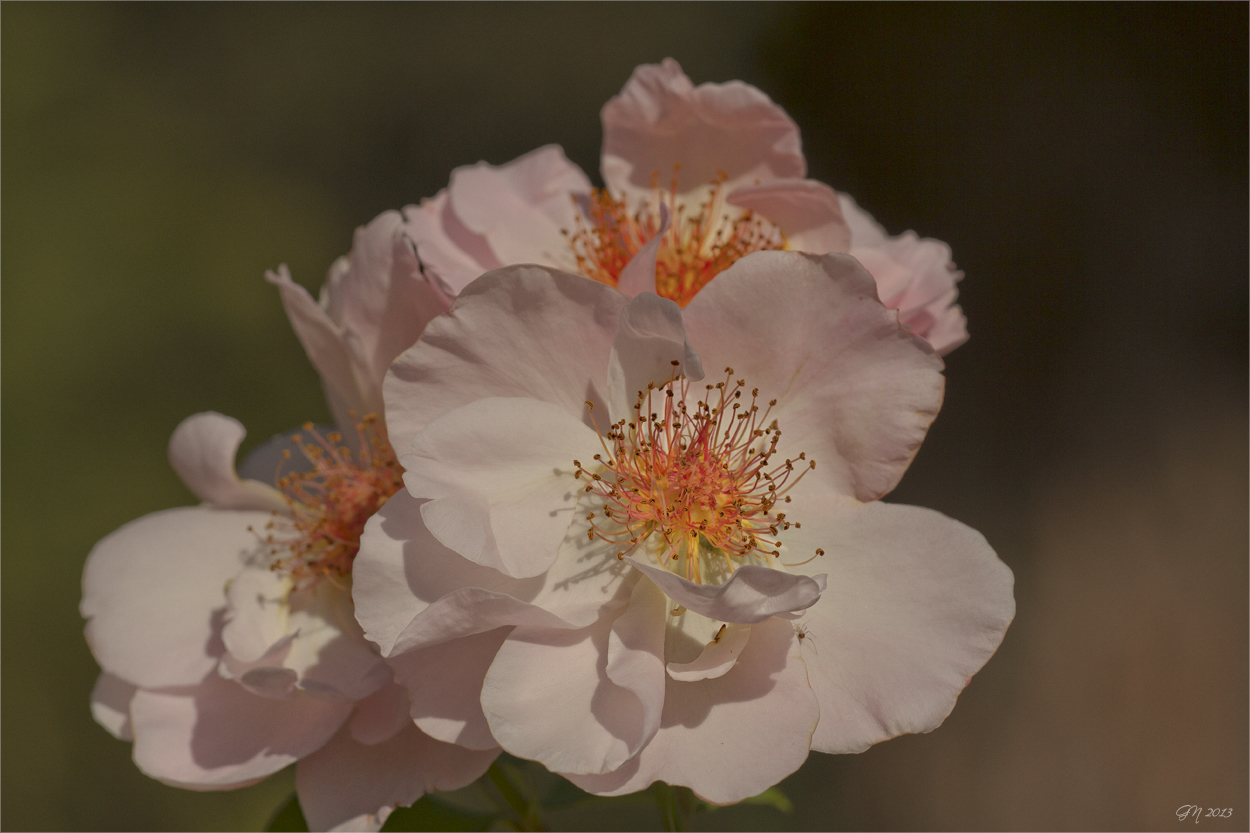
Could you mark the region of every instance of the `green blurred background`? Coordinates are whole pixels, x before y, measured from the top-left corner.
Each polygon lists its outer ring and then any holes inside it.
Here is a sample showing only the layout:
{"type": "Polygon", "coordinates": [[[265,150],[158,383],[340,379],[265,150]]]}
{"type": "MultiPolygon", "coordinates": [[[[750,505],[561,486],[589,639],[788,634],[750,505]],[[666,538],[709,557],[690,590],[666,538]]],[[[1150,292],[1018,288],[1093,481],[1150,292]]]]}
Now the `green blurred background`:
{"type": "MultiPolygon", "coordinates": [[[[290,772],[236,793],[190,793],[151,782],[130,764],[130,748],[93,724],[86,703],[96,673],[77,615],[81,564],[94,541],[136,516],[193,501],[165,463],[166,438],[182,417],[211,408],[242,419],[251,432],[244,448],[328,410],[263,272],[284,261],[312,289],[361,223],[440,189],[455,165],[502,161],[554,141],[589,172],[597,171],[600,107],[639,63],[675,56],[696,82],[740,78],[762,87],[799,121],[812,175],[852,193],[894,233],[909,228],[948,241],[967,276],[961,292],[973,339],[949,357],[946,407],[894,500],[932,506],[983,531],[1016,573],[1019,614],[1003,645],[938,732],[896,739],[858,756],[814,756],[784,787],[798,806],[791,817],[745,807],[698,819],[700,827],[817,829],[1170,829],[1180,804],[1233,808],[1232,820],[1202,819],[1202,830],[1247,827],[1247,673],[1247,4],[986,5],[46,4],[0,5],[2,389],[2,817],[4,829],[258,829],[291,788],[290,772]]],[[[597,824],[659,824],[644,812],[597,824]]]]}

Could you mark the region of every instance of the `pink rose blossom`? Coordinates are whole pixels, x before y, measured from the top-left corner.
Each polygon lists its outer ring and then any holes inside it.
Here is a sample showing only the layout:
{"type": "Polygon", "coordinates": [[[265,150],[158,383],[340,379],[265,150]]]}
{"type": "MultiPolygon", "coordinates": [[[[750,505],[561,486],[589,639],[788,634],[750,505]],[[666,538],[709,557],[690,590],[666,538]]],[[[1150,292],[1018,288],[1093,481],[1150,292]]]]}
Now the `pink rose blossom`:
{"type": "Polygon", "coordinates": [[[761,91],[740,81],[694,86],[674,59],[638,67],[622,91],[603,107],[604,142],[600,169],[607,189],[599,189],[552,144],[498,167],[483,162],[454,170],[448,189],[404,211],[406,226],[425,263],[455,292],[488,270],[510,264],[535,263],[591,277],[632,295],[648,288],[685,306],[707,282],[741,257],[754,251],[784,249],[814,253],[849,252],[859,257],[878,282],[885,305],[899,310],[904,324],[944,353],[967,338],[962,313],[952,305],[957,277],[944,244],[908,236],[887,240],[879,228],[844,195],[807,177],[797,125],[761,91]],[[647,263],[628,269],[639,258],[647,263]]]}
{"type": "Polygon", "coordinates": [[[393,365],[383,385],[391,435],[402,456],[405,485],[367,524],[353,572],[357,619],[408,690],[417,726],[439,741],[481,746],[490,739],[600,795],[634,792],[657,780],[689,786],[708,802],[731,803],[756,794],[798,769],[810,751],[855,752],[898,734],[930,731],[942,722],[969,679],[992,655],[1014,613],[1011,573],[977,532],[934,511],[876,501],[898,483],[942,403],[942,361],[877,300],[874,279],[851,257],[762,251],[737,260],[683,307],[648,291],[633,295],[542,266],[505,267],[474,281],[393,365]]]}
{"type": "Polygon", "coordinates": [[[301,435],[275,445],[303,452],[304,463],[264,477],[276,485],[237,476],[233,461],[245,432],[241,423],[216,413],[197,414],[180,423],[170,442],[170,463],[203,505],[157,512],[126,525],[95,545],[84,568],[82,604],[88,641],[103,670],[92,696],[93,715],[116,737],[134,740],[134,759],[143,772],[168,784],[199,790],[242,787],[295,762],[299,800],[312,829],[378,829],[394,806],[415,802],[426,790],[458,788],[481,776],[498,750],[469,749],[437,741],[416,728],[410,717],[407,695],[354,619],[349,575],[365,519],[400,487],[399,470],[381,422],[381,381],[389,362],[416,339],[430,318],[446,309],[446,299],[423,278],[397,212],[388,212],[357,232],[353,254],[333,266],[319,305],[282,270],[269,278],[279,286],[292,324],[321,375],[333,410],[350,439],[307,426],[301,435]]]}

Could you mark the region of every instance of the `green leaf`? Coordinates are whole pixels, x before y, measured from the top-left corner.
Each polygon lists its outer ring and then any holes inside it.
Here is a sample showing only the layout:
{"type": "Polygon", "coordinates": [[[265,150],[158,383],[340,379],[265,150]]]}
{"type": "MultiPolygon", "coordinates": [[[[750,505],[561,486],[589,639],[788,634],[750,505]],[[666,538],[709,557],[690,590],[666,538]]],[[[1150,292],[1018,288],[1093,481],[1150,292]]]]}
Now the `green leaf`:
{"type": "Polygon", "coordinates": [[[307,833],[309,829],[298,802],[297,796],[293,793],[288,800],[278,809],[270,819],[265,828],[266,831],[297,831],[301,833],[307,833]]]}
{"type": "Polygon", "coordinates": [[[499,816],[492,814],[475,813],[440,802],[428,794],[410,807],[398,808],[391,814],[383,826],[381,831],[486,831],[499,816]]]}
{"type": "Polygon", "coordinates": [[[791,801],[779,788],[774,786],[756,796],[743,800],[741,804],[749,804],[771,806],[783,813],[789,813],[793,811],[793,805],[791,801]]]}

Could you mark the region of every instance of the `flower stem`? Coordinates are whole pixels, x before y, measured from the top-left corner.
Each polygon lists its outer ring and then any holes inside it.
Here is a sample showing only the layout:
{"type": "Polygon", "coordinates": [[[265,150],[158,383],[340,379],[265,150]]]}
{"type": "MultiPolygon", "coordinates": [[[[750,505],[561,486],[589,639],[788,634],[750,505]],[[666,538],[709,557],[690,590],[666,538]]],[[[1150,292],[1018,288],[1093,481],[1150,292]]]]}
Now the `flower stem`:
{"type": "Polygon", "coordinates": [[[669,785],[661,781],[657,781],[653,784],[653,789],[666,831],[685,831],[689,829],[690,802],[686,798],[681,788],[669,785]]]}
{"type": "Polygon", "coordinates": [[[517,817],[514,823],[517,830],[526,831],[545,831],[546,829],[541,823],[537,805],[527,800],[511,781],[497,760],[487,771],[487,778],[517,817]]]}

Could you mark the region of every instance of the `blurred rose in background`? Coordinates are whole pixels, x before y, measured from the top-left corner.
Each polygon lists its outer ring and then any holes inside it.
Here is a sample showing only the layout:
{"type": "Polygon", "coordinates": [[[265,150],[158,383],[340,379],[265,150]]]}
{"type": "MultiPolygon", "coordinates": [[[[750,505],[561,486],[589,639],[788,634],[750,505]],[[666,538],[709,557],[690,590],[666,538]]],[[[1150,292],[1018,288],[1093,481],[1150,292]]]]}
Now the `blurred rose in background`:
{"type": "MultiPolygon", "coordinates": [[[[799,829],[1176,829],[1181,805],[1234,809],[1230,820],[1202,819],[1201,830],[1245,829],[1247,804],[1247,8],[1244,4],[1072,6],[773,5],[346,6],[6,4],[0,12],[3,367],[1,824],[8,829],[258,829],[291,789],[289,774],[234,793],[188,793],[147,780],[129,761],[130,748],[93,724],[86,702],[96,674],[77,610],[82,563],[94,541],[136,516],[192,501],[164,460],[167,436],[185,415],[215,408],[250,426],[246,449],[311,416],[331,417],[263,271],[283,262],[311,289],[370,217],[437,193],[453,168],[483,160],[497,165],[553,141],[584,171],[598,170],[599,108],[638,64],[673,55],[696,82],[741,79],[763,89],[798,121],[811,176],[852,194],[893,234],[907,229],[948,242],[965,277],[959,288],[972,339],[948,357],[946,405],[892,501],[934,507],[982,531],[1016,575],[1017,617],[1002,647],[939,730],[848,756],[815,756],[785,784],[795,815],[744,806],[695,820],[700,827],[799,829]]],[[[659,824],[644,806],[612,820],[626,828],[659,824]]],[[[570,813],[552,823],[574,829],[597,821],[570,813]]]]}

